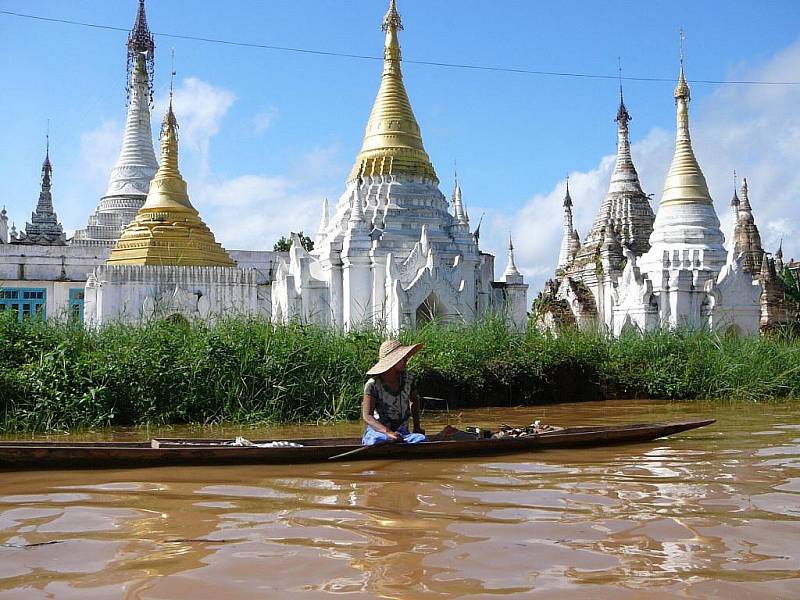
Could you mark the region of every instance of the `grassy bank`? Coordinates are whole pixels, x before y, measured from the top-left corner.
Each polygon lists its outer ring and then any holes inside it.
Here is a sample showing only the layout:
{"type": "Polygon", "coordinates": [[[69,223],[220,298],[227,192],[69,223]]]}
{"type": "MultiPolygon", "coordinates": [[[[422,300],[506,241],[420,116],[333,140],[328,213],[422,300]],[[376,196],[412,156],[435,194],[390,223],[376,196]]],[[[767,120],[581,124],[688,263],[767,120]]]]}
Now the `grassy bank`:
{"type": "MultiPolygon", "coordinates": [[[[91,332],[75,326],[50,322],[19,323],[0,313],[0,431],[51,430],[137,424],[308,421],[358,417],[365,372],[375,359],[382,337],[377,331],[340,333],[311,326],[277,326],[258,320],[231,320],[213,327],[157,322],[140,327],[114,326],[91,332]]],[[[617,340],[599,334],[570,332],[555,338],[530,331],[523,336],[513,333],[498,319],[487,319],[465,330],[436,325],[401,335],[405,342],[424,341],[425,347],[411,363],[419,378],[422,394],[447,399],[451,408],[460,406],[499,405],[622,397],[679,399],[718,398],[758,401],[800,396],[800,339],[778,334],[764,338],[720,338],[708,332],[664,332],[642,335],[629,334],[617,340]]]]}

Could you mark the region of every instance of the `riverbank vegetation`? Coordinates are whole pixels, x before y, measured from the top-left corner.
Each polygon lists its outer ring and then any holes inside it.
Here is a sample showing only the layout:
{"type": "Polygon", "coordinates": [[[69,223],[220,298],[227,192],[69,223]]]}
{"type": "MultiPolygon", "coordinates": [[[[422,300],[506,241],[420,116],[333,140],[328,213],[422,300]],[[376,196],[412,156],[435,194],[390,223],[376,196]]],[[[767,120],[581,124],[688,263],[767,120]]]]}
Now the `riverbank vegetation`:
{"type": "MultiPolygon", "coordinates": [[[[140,326],[114,325],[94,332],[75,324],[16,320],[0,312],[0,431],[48,431],[121,425],[184,423],[247,423],[312,421],[358,418],[365,371],[373,364],[383,335],[376,331],[341,333],[309,325],[275,325],[264,320],[232,319],[210,327],[197,323],[160,321],[140,326]]],[[[630,331],[617,340],[601,334],[567,331],[555,338],[532,330],[522,335],[510,330],[501,319],[494,316],[465,329],[435,324],[401,334],[403,342],[422,341],[425,347],[410,364],[419,379],[422,394],[446,400],[450,409],[467,406],[506,405],[628,397],[675,399],[730,399],[752,401],[800,397],[800,339],[789,333],[775,333],[765,337],[721,337],[706,331],[661,332],[642,334],[630,331]]]]}

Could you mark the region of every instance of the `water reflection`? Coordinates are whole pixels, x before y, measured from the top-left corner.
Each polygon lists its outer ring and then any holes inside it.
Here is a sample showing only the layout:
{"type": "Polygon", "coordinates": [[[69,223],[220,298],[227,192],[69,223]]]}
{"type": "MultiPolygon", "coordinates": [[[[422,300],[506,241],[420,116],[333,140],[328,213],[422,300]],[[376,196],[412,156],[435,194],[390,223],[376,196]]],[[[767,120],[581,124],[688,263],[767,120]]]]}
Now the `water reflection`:
{"type": "MultiPolygon", "coordinates": [[[[590,597],[800,597],[800,450],[797,436],[800,418],[789,406],[743,407],[623,402],[462,413],[462,423],[488,426],[499,421],[525,423],[537,418],[557,424],[610,422],[617,413],[620,421],[666,420],[712,414],[721,421],[711,429],[692,432],[655,443],[586,451],[554,451],[493,459],[361,463],[280,467],[248,467],[4,474],[0,496],[0,597],[261,598],[306,598],[329,592],[367,598],[455,598],[467,595],[590,597]]],[[[357,426],[336,426],[345,435],[357,426]]]]}

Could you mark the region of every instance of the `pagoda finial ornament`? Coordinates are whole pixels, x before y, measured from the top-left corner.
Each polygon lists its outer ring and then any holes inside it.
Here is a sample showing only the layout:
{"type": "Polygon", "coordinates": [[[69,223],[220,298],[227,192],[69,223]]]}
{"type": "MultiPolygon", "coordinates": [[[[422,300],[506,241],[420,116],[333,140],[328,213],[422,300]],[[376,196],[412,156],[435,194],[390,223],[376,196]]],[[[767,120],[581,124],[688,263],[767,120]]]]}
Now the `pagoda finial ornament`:
{"type": "Polygon", "coordinates": [[[624,103],[621,69],[620,65],[619,78],[620,103],[615,121],[618,125],[617,158],[611,180],[610,192],[621,191],[633,191],[641,193],[641,187],[635,167],[632,160],[628,125],[632,118],[624,103]]]}
{"type": "Polygon", "coordinates": [[[108,264],[116,265],[211,266],[234,267],[235,263],[221,245],[215,241],[214,235],[203,221],[189,200],[186,183],[179,172],[178,159],[178,125],[171,99],[161,127],[161,164],[151,183],[146,201],[130,224],[126,227],[108,259],[108,264]]]}
{"type": "Polygon", "coordinates": [[[49,209],[52,210],[52,202],[50,194],[52,173],[52,166],[49,155],[49,130],[46,136],[46,154],[42,166],[42,194],[40,194],[39,207],[42,204],[44,192],[47,191],[47,200],[49,200],[49,209]]]}
{"type": "Polygon", "coordinates": [[[382,29],[385,34],[384,61],[381,82],[366,128],[362,147],[350,175],[350,182],[361,176],[380,176],[411,175],[426,177],[438,184],[438,178],[423,145],[420,128],[416,120],[403,81],[401,66],[401,51],[398,34],[403,28],[395,1],[391,0],[388,10],[382,22],[382,29]]]}
{"type": "Polygon", "coordinates": [[[569,175],[566,178],[566,184],[565,195],[563,203],[563,207],[573,207],[573,202],[571,198],[569,187],[569,175]]]}
{"type": "Polygon", "coordinates": [[[566,190],[563,205],[563,224],[562,239],[556,271],[560,271],[566,269],[572,261],[573,253],[572,255],[573,239],[575,230],[573,226],[573,217],[572,208],[573,204],[569,189],[569,177],[567,177],[566,184],[566,190]]]}
{"type": "Polygon", "coordinates": [[[684,49],[685,33],[681,27],[679,34],[680,36],[680,66],[679,79],[674,92],[674,96],[676,101],[681,98],[685,99],[688,103],[690,99],[690,89],[687,82],[686,83],[684,68],[684,49]]]}
{"type": "Polygon", "coordinates": [[[145,9],[145,0],[140,0],[134,25],[129,35],[127,45],[127,82],[128,100],[130,104],[133,85],[133,75],[141,63],[148,76],[149,101],[152,105],[153,96],[154,62],[155,45],[153,36],[148,27],[145,9]]]}
{"type": "Polygon", "coordinates": [[[688,108],[690,100],[690,90],[685,78],[684,67],[684,52],[683,45],[685,37],[682,29],[680,35],[681,43],[679,79],[674,92],[674,96],[676,104],[677,122],[675,151],[670,169],[666,179],[661,204],[680,203],[696,203],[713,204],[705,178],[700,168],[693,151],[689,127],[689,117],[688,108]]]}
{"type": "Polygon", "coordinates": [[[7,211],[4,205],[0,211],[0,244],[5,244],[9,243],[8,232],[8,222],[7,211]]]}
{"type": "Polygon", "coordinates": [[[738,210],[740,202],[737,192],[737,174],[735,169],[733,172],[733,196],[730,204],[735,213],[738,210]]]}
{"type": "Polygon", "coordinates": [[[390,6],[383,20],[382,29],[384,32],[388,32],[393,29],[393,30],[398,31],[403,30],[402,20],[400,14],[398,13],[395,0],[390,0],[390,6]]]}
{"type": "Polygon", "coordinates": [[[749,190],[746,177],[744,177],[742,182],[741,189],[741,197],[740,208],[746,211],[750,211],[752,210],[749,199],[749,190]]]}
{"type": "Polygon", "coordinates": [[[628,122],[632,119],[626,108],[624,102],[622,78],[622,68],[620,59],[618,58],[619,63],[618,67],[619,85],[619,89],[620,103],[617,115],[615,120],[621,127],[625,127],[627,129],[628,122]]]}
{"type": "Polygon", "coordinates": [[[366,227],[366,223],[364,211],[364,207],[362,203],[361,194],[361,188],[363,184],[363,180],[359,178],[353,192],[352,206],[349,219],[350,229],[360,229],[366,227]]]}
{"type": "Polygon", "coordinates": [[[522,277],[515,263],[514,248],[512,237],[509,234],[508,260],[506,268],[503,274],[503,277],[507,283],[521,283],[522,277]]]}
{"type": "Polygon", "coordinates": [[[329,202],[327,197],[325,197],[322,204],[322,215],[321,219],[320,230],[323,231],[329,226],[329,202]]]}
{"type": "Polygon", "coordinates": [[[454,170],[454,186],[452,198],[453,210],[454,216],[457,222],[462,225],[468,224],[468,217],[464,206],[460,184],[458,177],[457,171],[454,170]]]}

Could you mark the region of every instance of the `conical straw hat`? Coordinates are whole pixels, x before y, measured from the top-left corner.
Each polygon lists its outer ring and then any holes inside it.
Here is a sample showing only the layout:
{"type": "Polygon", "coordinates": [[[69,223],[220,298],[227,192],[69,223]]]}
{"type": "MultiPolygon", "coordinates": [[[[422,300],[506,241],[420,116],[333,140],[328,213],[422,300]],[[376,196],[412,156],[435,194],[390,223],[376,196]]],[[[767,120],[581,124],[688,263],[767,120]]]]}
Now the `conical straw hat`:
{"type": "Polygon", "coordinates": [[[367,371],[367,375],[380,375],[388,371],[404,358],[410,358],[421,348],[422,344],[416,344],[409,346],[402,346],[398,340],[390,339],[382,342],[379,352],[379,360],[371,369],[367,371]]]}

